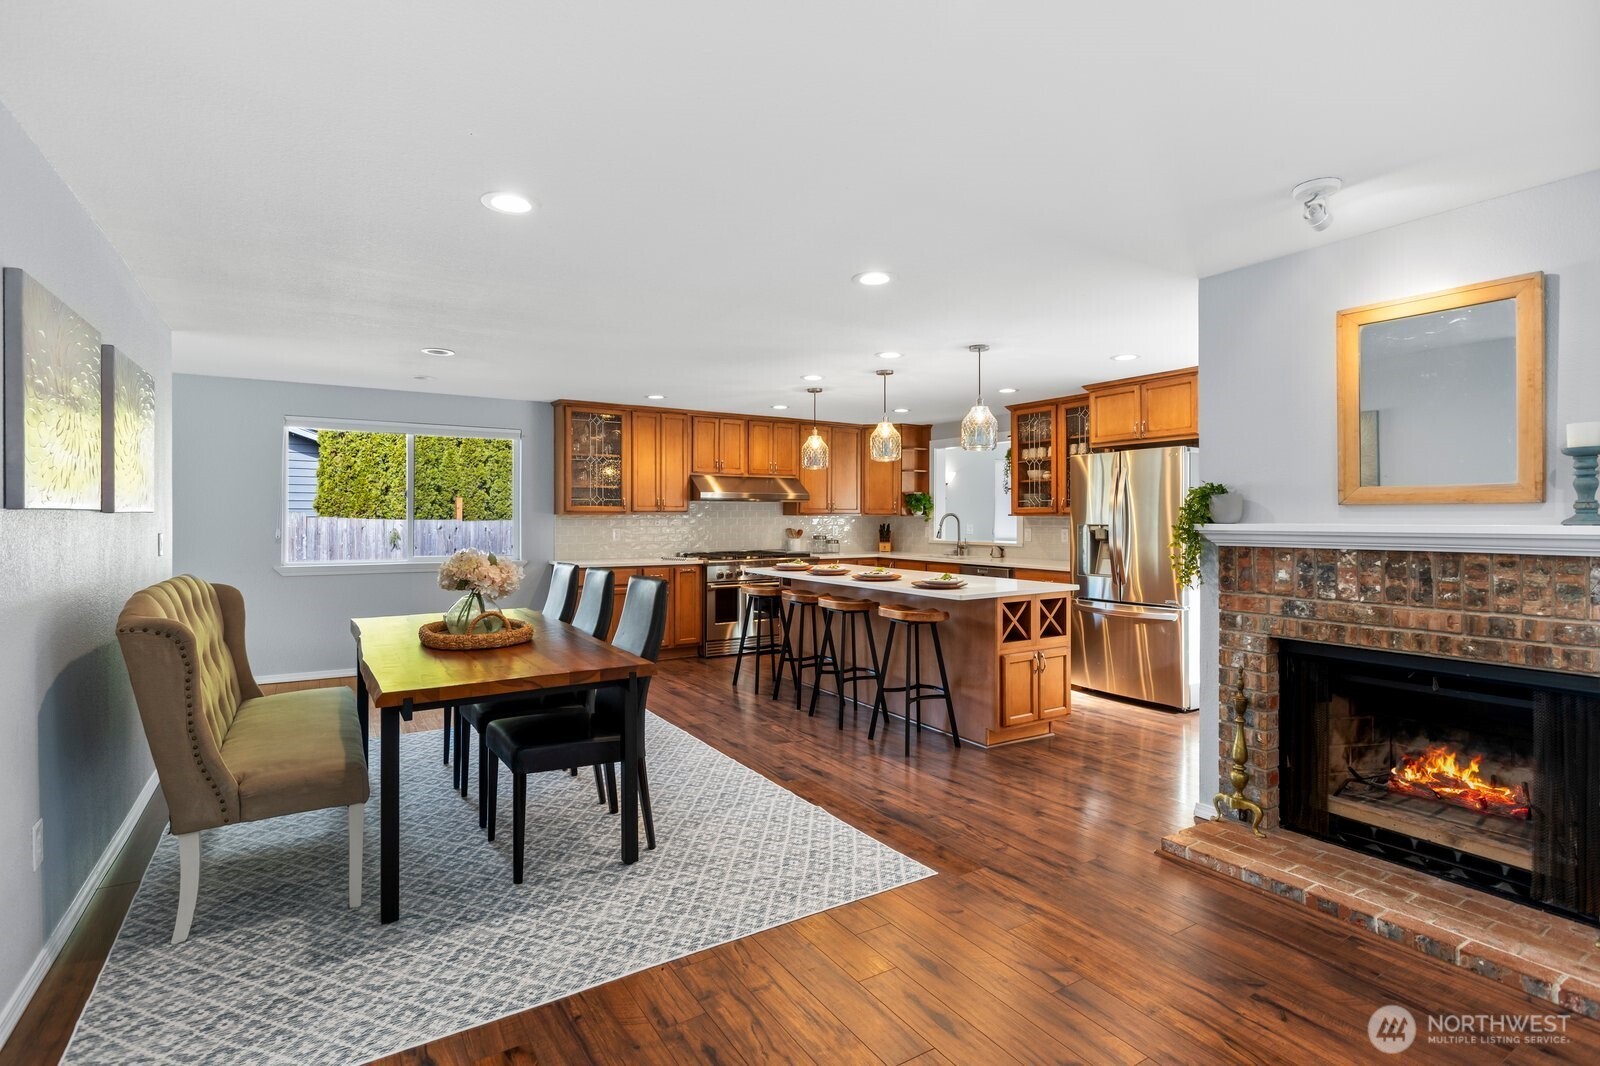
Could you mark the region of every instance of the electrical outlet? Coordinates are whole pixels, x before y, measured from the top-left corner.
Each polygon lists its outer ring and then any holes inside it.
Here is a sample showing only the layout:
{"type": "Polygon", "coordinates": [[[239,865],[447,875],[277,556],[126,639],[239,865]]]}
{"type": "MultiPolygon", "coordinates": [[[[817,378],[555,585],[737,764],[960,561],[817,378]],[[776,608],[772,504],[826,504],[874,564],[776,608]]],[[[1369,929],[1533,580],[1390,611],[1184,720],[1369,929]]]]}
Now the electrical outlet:
{"type": "Polygon", "coordinates": [[[44,823],[41,818],[34,824],[32,832],[32,862],[33,870],[37,871],[42,864],[44,853],[44,823]]]}
{"type": "Polygon", "coordinates": [[[1024,542],[1031,542],[1032,538],[1032,529],[1024,526],[1023,533],[1023,538],[1024,542]]]}
{"type": "Polygon", "coordinates": [[[621,540],[621,530],[614,528],[611,531],[613,543],[621,540]]]}
{"type": "Polygon", "coordinates": [[[1063,527],[1060,531],[1060,539],[1063,544],[1069,541],[1069,534],[1070,530],[1069,527],[1063,527]]]}
{"type": "Polygon", "coordinates": [[[158,532],[156,535],[156,544],[158,557],[164,556],[164,532],[158,532]]]}

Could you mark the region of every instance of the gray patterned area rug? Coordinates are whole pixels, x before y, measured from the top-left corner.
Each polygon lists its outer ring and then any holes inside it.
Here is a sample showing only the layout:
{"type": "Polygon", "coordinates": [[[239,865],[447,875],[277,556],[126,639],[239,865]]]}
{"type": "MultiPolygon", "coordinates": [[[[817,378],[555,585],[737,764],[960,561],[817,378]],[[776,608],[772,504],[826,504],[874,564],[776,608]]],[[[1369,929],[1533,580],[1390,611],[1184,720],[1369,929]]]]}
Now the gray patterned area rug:
{"type": "Polygon", "coordinates": [[[193,931],[185,945],[169,945],[179,883],[176,841],[163,837],[66,1053],[67,1063],[357,1063],[502,1017],[706,948],[929,876],[929,870],[652,715],[646,739],[659,845],[630,868],[620,864],[620,820],[598,803],[592,773],[530,775],[525,884],[511,884],[509,780],[502,770],[498,840],[490,845],[476,826],[476,774],[469,803],[451,790],[437,731],[402,736],[402,918],[386,928],[378,923],[377,790],[368,805],[363,907],[347,907],[345,813],[340,809],[224,828],[204,835],[200,890],[193,931]]]}

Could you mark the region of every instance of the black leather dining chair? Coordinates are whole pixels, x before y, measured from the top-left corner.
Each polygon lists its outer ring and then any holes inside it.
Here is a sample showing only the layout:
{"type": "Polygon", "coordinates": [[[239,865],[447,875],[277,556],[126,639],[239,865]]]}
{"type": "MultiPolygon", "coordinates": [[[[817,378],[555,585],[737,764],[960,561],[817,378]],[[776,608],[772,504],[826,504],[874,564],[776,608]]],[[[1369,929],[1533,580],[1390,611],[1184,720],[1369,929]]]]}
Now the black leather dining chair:
{"type": "Polygon", "coordinates": [[[573,622],[578,601],[578,568],[576,564],[554,561],[547,596],[542,612],[545,616],[557,618],[563,622],[573,622]]]}
{"type": "MultiPolygon", "coordinates": [[[[476,749],[479,774],[479,828],[486,827],[488,811],[482,779],[488,759],[482,733],[488,722],[497,718],[535,713],[552,701],[558,704],[571,703],[571,698],[565,694],[550,697],[536,695],[521,699],[487,703],[464,704],[459,707],[455,722],[457,762],[454,784],[464,798],[467,793],[468,766],[464,755],[468,750],[467,741],[471,731],[476,729],[478,736],[476,749]]],[[[592,568],[587,571],[580,600],[570,621],[574,628],[602,640],[609,630],[614,610],[614,574],[610,569],[592,568]]]]}
{"type": "MultiPolygon", "coordinates": [[[[600,688],[590,701],[532,715],[497,719],[488,725],[485,736],[491,757],[486,778],[490,836],[492,840],[499,763],[504,762],[513,775],[513,883],[522,883],[526,812],[526,775],[584,765],[604,766],[611,789],[615,811],[615,765],[622,761],[626,704],[625,685],[615,684],[600,688]]],[[[658,660],[667,617],[667,583],[659,579],[635,577],[630,580],[620,623],[612,645],[653,662],[658,660]]],[[[638,771],[639,796],[648,848],[655,848],[655,834],[642,737],[638,771]]],[[[640,680],[640,703],[648,696],[650,677],[640,680]]]]}

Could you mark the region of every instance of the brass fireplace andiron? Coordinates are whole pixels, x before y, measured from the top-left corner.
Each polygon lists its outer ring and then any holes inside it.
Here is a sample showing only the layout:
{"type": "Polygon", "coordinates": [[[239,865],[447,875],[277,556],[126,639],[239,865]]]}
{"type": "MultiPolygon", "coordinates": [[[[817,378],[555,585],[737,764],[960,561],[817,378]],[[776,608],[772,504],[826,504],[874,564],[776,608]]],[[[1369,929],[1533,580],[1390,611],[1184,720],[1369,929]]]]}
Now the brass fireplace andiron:
{"type": "Polygon", "coordinates": [[[1244,790],[1249,781],[1250,773],[1247,767],[1248,751],[1245,728],[1245,717],[1249,699],[1245,692],[1243,672],[1240,671],[1236,692],[1232,700],[1235,718],[1235,732],[1231,751],[1232,767],[1228,775],[1235,789],[1231,795],[1220,792],[1215,796],[1213,802],[1220,821],[1225,815],[1225,807],[1237,811],[1248,811],[1252,813],[1251,826],[1255,836],[1265,836],[1259,828],[1263,815],[1262,807],[1245,797],[1244,790]]]}

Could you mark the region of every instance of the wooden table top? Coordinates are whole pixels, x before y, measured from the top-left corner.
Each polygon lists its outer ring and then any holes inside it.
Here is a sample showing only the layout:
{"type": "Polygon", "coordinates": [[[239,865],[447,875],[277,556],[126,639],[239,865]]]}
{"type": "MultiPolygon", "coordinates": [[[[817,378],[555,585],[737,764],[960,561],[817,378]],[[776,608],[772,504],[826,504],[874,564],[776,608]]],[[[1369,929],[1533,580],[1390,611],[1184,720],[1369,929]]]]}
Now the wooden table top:
{"type": "Polygon", "coordinates": [[[440,612],[352,619],[350,629],[360,644],[360,665],[372,704],[381,708],[401,706],[408,698],[417,706],[454,702],[527,691],[626,680],[630,675],[649,676],[655,672],[655,664],[529,609],[511,609],[504,613],[533,626],[533,643],[479,651],[441,651],[422,646],[417,633],[421,625],[440,619],[440,612]]]}

